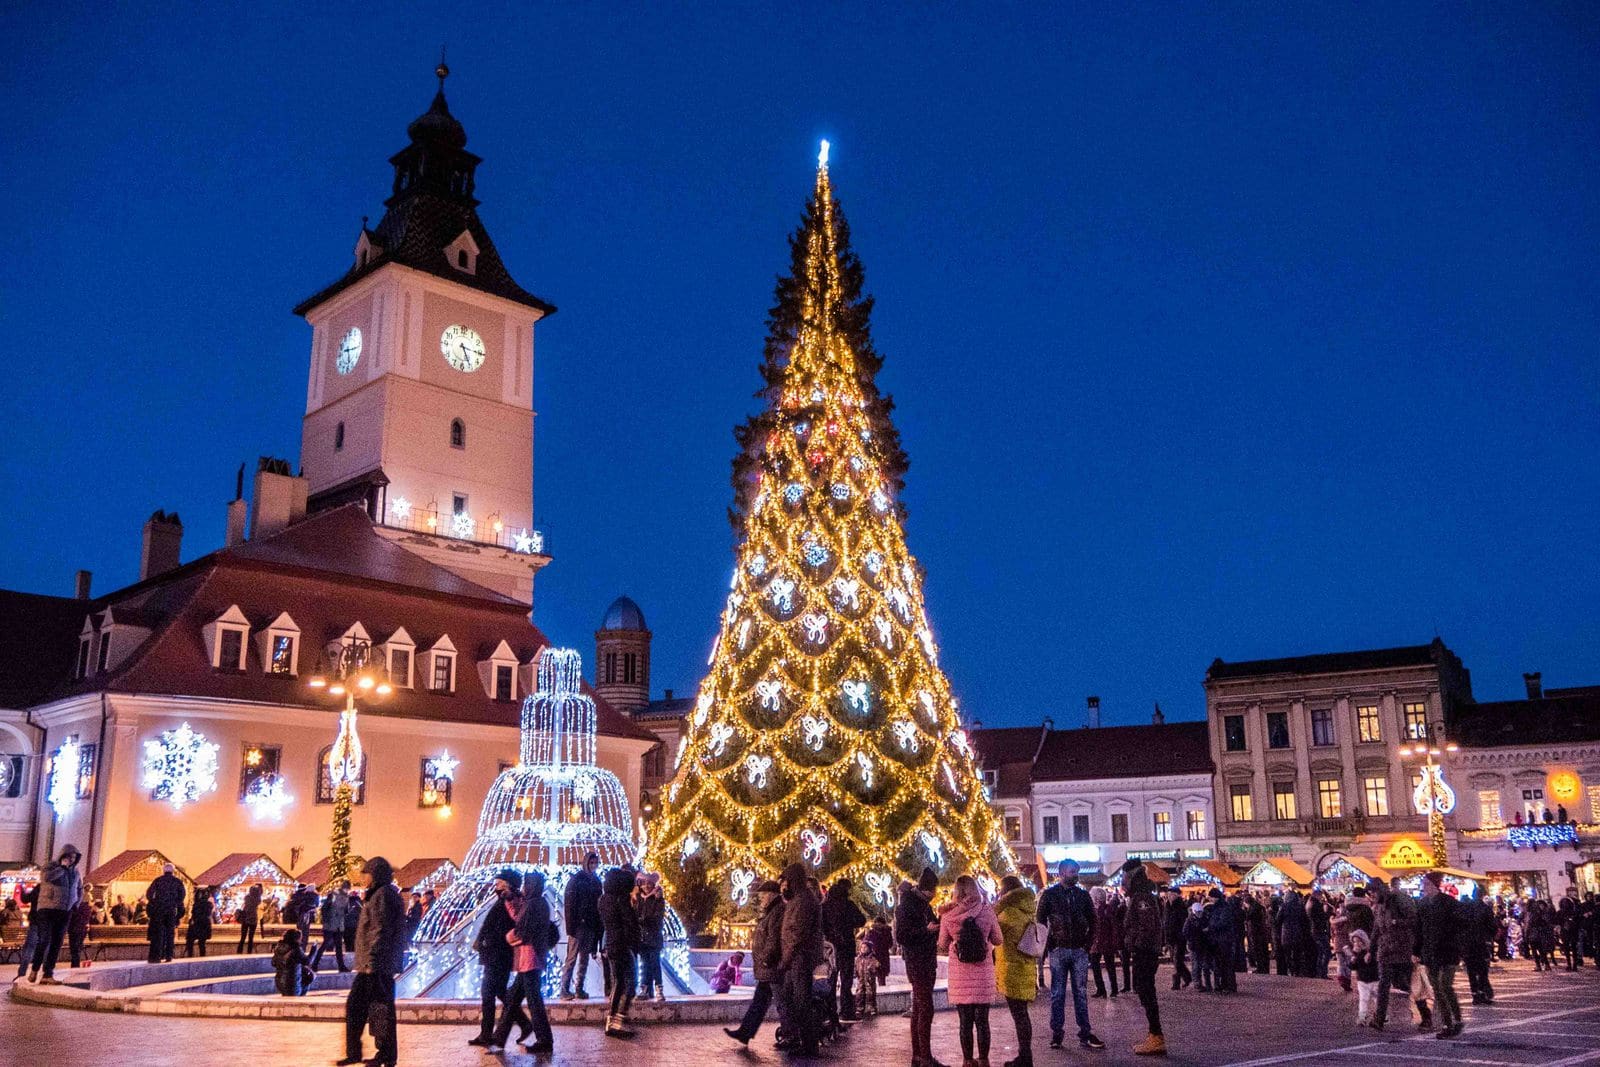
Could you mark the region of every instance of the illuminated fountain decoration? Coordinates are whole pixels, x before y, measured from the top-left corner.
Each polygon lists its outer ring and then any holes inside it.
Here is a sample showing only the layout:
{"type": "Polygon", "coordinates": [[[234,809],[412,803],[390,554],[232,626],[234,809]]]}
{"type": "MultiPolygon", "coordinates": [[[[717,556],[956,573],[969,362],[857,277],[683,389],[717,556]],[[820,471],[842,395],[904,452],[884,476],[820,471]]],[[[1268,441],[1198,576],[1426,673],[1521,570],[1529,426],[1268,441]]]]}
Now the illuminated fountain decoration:
{"type": "MultiPolygon", "coordinates": [[[[398,979],[397,996],[478,999],[480,970],[470,944],[492,900],[492,882],[501,869],[545,872],[547,897],[565,939],[561,902],[567,882],[590,851],[599,854],[602,870],[634,862],[637,852],[626,791],[615,774],[596,765],[596,712],[593,700],[581,692],[581,656],[571,649],[545,649],[539,660],[537,690],[522,702],[519,764],[501,772],[489,790],[478,823],[476,839],[457,876],[425,918],[415,938],[416,958],[398,979]]],[[[707,992],[706,984],[690,967],[685,930],[670,906],[666,913],[663,971],[679,992],[707,992]]],[[[559,980],[559,967],[544,969],[547,996],[559,980]]]]}

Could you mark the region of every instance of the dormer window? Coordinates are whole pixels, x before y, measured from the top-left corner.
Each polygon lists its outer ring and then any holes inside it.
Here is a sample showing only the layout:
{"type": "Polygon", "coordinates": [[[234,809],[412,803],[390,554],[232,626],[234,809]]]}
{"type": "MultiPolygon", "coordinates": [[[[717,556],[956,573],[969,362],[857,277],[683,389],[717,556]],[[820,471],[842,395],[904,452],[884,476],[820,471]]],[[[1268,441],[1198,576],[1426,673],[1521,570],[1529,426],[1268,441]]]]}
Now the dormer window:
{"type": "Polygon", "coordinates": [[[470,231],[464,230],[444,251],[448,263],[456,270],[469,274],[475,274],[479,248],[470,231]]]}
{"type": "Polygon", "coordinates": [[[298,651],[301,630],[287,612],[283,612],[270,622],[258,637],[260,658],[268,674],[297,675],[298,651]]]}
{"type": "Polygon", "coordinates": [[[444,693],[453,692],[455,687],[455,667],[456,651],[448,635],[442,635],[424,655],[427,682],[429,691],[444,693]]]}
{"type": "Polygon", "coordinates": [[[366,268],[382,251],[382,247],[372,240],[364,227],[355,247],[355,261],[357,271],[366,268]]]}
{"type": "Polygon", "coordinates": [[[96,669],[98,673],[104,673],[110,661],[112,638],[112,632],[109,627],[102,630],[100,635],[96,669]]]}
{"type": "Polygon", "coordinates": [[[237,605],[233,605],[211,623],[202,629],[213,669],[225,671],[244,671],[246,664],[245,656],[247,639],[251,628],[248,620],[237,605]]]}
{"type": "Polygon", "coordinates": [[[382,647],[382,653],[391,685],[398,688],[411,688],[413,684],[413,665],[415,653],[415,643],[403,627],[389,637],[382,647]]]}
{"type": "Polygon", "coordinates": [[[486,694],[494,700],[508,702],[515,700],[517,693],[517,670],[519,662],[515,654],[506,641],[501,640],[487,659],[478,662],[479,672],[486,694]]]}
{"type": "Polygon", "coordinates": [[[80,638],[74,677],[81,680],[87,675],[93,637],[85,636],[80,638]]]}

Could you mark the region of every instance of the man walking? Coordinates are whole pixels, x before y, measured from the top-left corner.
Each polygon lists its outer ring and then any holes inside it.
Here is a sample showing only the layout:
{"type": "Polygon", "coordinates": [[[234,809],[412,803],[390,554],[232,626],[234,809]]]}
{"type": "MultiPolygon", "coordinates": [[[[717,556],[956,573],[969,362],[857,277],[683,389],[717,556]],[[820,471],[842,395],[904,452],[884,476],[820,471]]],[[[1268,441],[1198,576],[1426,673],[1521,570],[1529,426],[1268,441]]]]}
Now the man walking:
{"type": "Polygon", "coordinates": [[[1170,887],[1167,892],[1163,914],[1163,930],[1164,938],[1171,951],[1175,967],[1172,982],[1172,989],[1176,991],[1192,983],[1192,976],[1186,963],[1187,946],[1183,931],[1187,911],[1183,903],[1181,891],[1170,887]]]}
{"type": "Polygon", "coordinates": [[[370,1025],[377,1052],[368,1067],[396,1067],[398,1057],[395,1006],[395,978],[403,964],[404,934],[404,905],[393,881],[393,868],[384,857],[374,857],[365,863],[361,872],[367,876],[368,888],[358,923],[355,948],[355,975],[346,1004],[346,1053],[336,1067],[351,1067],[362,1062],[362,1029],[370,1025]]]}
{"type": "Polygon", "coordinates": [[[910,1021],[913,1067],[933,1067],[937,1062],[931,1053],[931,1033],[934,985],[937,977],[937,947],[939,922],[929,902],[938,886],[937,874],[930,868],[924,868],[916,885],[906,882],[901,884],[894,916],[894,937],[899,946],[908,981],[912,988],[910,1021]]]}
{"type": "Polygon", "coordinates": [[[1124,929],[1124,949],[1132,959],[1131,974],[1134,990],[1146,1015],[1149,1036],[1131,1050],[1137,1055],[1166,1055],[1167,1050],[1161,1025],[1155,983],[1162,940],[1161,913],[1154,886],[1141,859],[1128,859],[1122,867],[1128,908],[1124,929]]]}
{"type": "Polygon", "coordinates": [[[183,912],[185,893],[183,883],[176,877],[174,865],[170,862],[163,865],[163,873],[153,880],[147,888],[148,916],[149,963],[168,962],[173,959],[176,927],[183,912]]]}
{"type": "Polygon", "coordinates": [[[1382,1031],[1386,1024],[1390,992],[1396,989],[1404,999],[1410,997],[1416,936],[1416,908],[1409,895],[1398,889],[1399,878],[1390,880],[1393,888],[1374,878],[1370,884],[1379,902],[1374,914],[1375,948],[1379,966],[1379,979],[1376,1008],[1372,1024],[1373,1029],[1382,1031]]]}
{"type": "Polygon", "coordinates": [[[344,928],[350,904],[350,882],[346,879],[335,889],[331,891],[322,903],[320,916],[323,940],[316,957],[319,961],[330,947],[335,951],[338,970],[345,973],[350,969],[346,964],[344,948],[344,928]]]}
{"type": "Polygon", "coordinates": [[[816,1055],[819,1038],[817,1022],[812,1003],[812,983],[814,970],[824,959],[820,901],[809,885],[804,865],[796,860],[785,869],[780,879],[785,905],[781,931],[781,955],[779,963],[785,1023],[796,1051],[805,1056],[816,1055]]]}
{"type": "Polygon", "coordinates": [[[1492,1004],[1494,995],[1489,976],[1490,962],[1498,926],[1491,907],[1476,896],[1458,902],[1462,939],[1462,956],[1473,1003],[1479,1005],[1492,1004]]]}
{"type": "Polygon", "coordinates": [[[32,955],[30,977],[33,982],[52,985],[58,984],[54,971],[66,932],[69,914],[81,896],[81,877],[78,870],[81,854],[76,846],[69,844],[64,847],[56,860],[45,866],[41,873],[33,922],[39,925],[39,932],[32,955]]]}
{"type": "Polygon", "coordinates": [[[601,929],[599,907],[602,885],[597,873],[600,862],[598,854],[590,851],[585,857],[583,867],[571,877],[564,892],[563,905],[567,944],[560,994],[561,1000],[586,999],[588,995],[585,989],[587,969],[597,947],[601,929]],[[572,987],[576,971],[576,992],[572,987]]]}
{"type": "Polygon", "coordinates": [[[1089,1050],[1105,1049],[1105,1045],[1093,1032],[1089,1023],[1087,985],[1089,963],[1088,952],[1096,928],[1093,903],[1088,893],[1078,884],[1079,866],[1075,860],[1065,859],[1058,866],[1058,882],[1044,890],[1039,899],[1036,920],[1048,927],[1047,943],[1051,990],[1051,1048],[1061,1048],[1064,1042],[1065,1004],[1069,980],[1080,1045],[1089,1050]]]}
{"type": "Polygon", "coordinates": [[[724,1030],[731,1038],[747,1046],[757,1033],[772,1000],[774,985],[782,979],[779,964],[782,958],[781,931],[785,907],[779,883],[768,879],[756,888],[759,905],[759,917],[752,937],[751,964],[756,984],[750,1005],[738,1027],[724,1030]]]}
{"type": "Polygon", "coordinates": [[[1423,902],[1418,911],[1418,955],[1427,971],[1429,980],[1434,992],[1435,1008],[1440,1020],[1440,1029],[1436,1037],[1443,1039],[1454,1038],[1462,1032],[1462,1017],[1453,985],[1457,969],[1461,961],[1458,905],[1455,898],[1442,891],[1443,873],[1433,869],[1425,875],[1422,882],[1423,902]]]}
{"type": "Polygon", "coordinates": [[[522,875],[511,867],[498,872],[492,887],[496,902],[486,915],[473,944],[481,965],[481,1013],[479,1034],[467,1041],[470,1046],[488,1047],[494,1043],[497,1003],[505,1002],[506,1034],[514,1024],[519,1026],[523,1040],[531,1033],[531,1023],[518,1000],[512,1000],[508,989],[514,962],[514,951],[506,936],[514,929],[522,907],[522,875]]]}
{"type": "Polygon", "coordinates": [[[851,898],[852,883],[849,879],[841,878],[830,886],[821,908],[823,936],[833,948],[837,967],[831,988],[839,1017],[847,1021],[856,1019],[855,999],[852,993],[852,984],[855,972],[857,932],[866,924],[866,917],[851,898]]]}

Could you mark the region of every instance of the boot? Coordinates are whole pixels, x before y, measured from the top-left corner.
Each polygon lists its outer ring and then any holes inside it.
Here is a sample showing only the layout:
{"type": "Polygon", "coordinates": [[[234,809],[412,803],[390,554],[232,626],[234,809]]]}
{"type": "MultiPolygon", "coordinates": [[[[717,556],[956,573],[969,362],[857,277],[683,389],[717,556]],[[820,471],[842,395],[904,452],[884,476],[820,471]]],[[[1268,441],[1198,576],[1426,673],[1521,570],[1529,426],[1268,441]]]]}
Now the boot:
{"type": "Polygon", "coordinates": [[[1338,979],[1339,985],[1344,993],[1351,993],[1351,980],[1349,976],[1341,975],[1338,979]]]}
{"type": "Polygon", "coordinates": [[[1164,1056],[1168,1053],[1163,1036],[1152,1034],[1132,1049],[1134,1055],[1155,1056],[1164,1056]]]}
{"type": "Polygon", "coordinates": [[[609,1014],[605,1029],[605,1036],[624,1039],[635,1037],[634,1032],[625,1027],[626,1020],[624,1015],[618,1014],[609,1014]]]}
{"type": "Polygon", "coordinates": [[[1416,1006],[1420,1015],[1420,1020],[1417,1027],[1420,1032],[1427,1032],[1433,1030],[1432,1014],[1430,1009],[1425,1001],[1417,1001],[1416,1006]]]}

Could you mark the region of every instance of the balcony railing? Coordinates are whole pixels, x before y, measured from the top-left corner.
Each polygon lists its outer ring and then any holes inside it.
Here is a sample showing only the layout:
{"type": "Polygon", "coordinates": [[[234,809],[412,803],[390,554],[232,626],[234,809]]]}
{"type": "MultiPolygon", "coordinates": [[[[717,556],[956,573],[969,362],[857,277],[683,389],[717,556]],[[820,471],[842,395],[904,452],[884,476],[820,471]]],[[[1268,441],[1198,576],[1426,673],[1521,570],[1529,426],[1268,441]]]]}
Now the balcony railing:
{"type": "Polygon", "coordinates": [[[497,515],[475,516],[468,512],[445,512],[437,508],[409,504],[400,497],[389,501],[389,511],[381,520],[382,526],[476,544],[492,546],[527,555],[548,555],[548,542],[543,530],[525,527],[514,528],[503,523],[497,515]]]}
{"type": "Polygon", "coordinates": [[[1322,818],[1314,819],[1302,824],[1302,832],[1314,837],[1346,837],[1362,834],[1365,830],[1365,817],[1341,817],[1339,818],[1322,818]]]}

